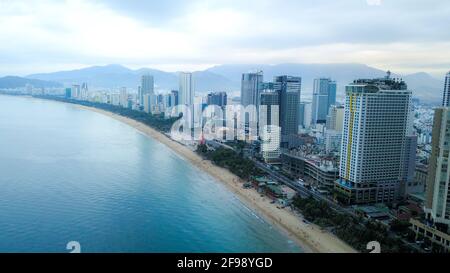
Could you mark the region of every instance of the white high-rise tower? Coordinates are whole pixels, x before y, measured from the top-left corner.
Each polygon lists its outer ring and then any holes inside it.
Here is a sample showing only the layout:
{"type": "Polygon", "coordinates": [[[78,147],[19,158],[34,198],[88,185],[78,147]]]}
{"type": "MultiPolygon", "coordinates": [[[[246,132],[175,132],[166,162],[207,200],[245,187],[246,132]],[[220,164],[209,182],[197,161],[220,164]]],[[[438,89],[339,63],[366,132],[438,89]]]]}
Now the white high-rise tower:
{"type": "Polygon", "coordinates": [[[409,176],[414,167],[415,156],[411,156],[413,141],[411,141],[412,92],[407,90],[407,85],[403,81],[393,80],[388,76],[385,78],[369,80],[364,79],[356,80],[346,87],[346,95],[343,132],[341,147],[340,170],[340,178],[335,182],[336,196],[340,201],[348,204],[393,202],[401,195],[401,186],[409,176]]]}
{"type": "Polygon", "coordinates": [[[194,104],[194,87],[193,74],[189,72],[180,72],[179,75],[179,104],[184,105],[190,106],[194,104]]]}

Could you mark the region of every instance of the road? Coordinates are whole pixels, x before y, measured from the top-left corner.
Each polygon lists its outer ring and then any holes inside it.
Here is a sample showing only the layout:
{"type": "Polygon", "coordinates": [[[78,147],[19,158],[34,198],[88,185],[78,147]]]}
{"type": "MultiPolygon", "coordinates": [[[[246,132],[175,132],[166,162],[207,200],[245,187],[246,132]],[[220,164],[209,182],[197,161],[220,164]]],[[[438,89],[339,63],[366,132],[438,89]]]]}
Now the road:
{"type": "Polygon", "coordinates": [[[257,167],[266,172],[274,179],[290,187],[295,190],[303,197],[307,197],[311,196],[318,201],[322,201],[326,203],[333,209],[338,212],[349,214],[355,217],[357,217],[356,213],[350,208],[346,208],[341,206],[332,200],[320,194],[306,188],[302,186],[295,181],[290,179],[276,171],[266,166],[265,164],[255,160],[253,160],[257,167]]]}
{"type": "MultiPolygon", "coordinates": [[[[338,212],[350,215],[354,217],[359,218],[352,208],[344,207],[336,203],[328,198],[317,193],[302,186],[295,181],[290,179],[276,171],[271,169],[263,163],[252,159],[256,166],[270,175],[270,177],[286,185],[295,190],[303,197],[307,197],[311,196],[318,201],[322,201],[326,203],[334,210],[338,212]]],[[[409,242],[403,238],[391,232],[390,231],[390,235],[401,240],[404,244],[414,249],[420,253],[426,252],[419,246],[413,243],[409,242]]],[[[364,222],[359,224],[364,225],[364,222]]]]}

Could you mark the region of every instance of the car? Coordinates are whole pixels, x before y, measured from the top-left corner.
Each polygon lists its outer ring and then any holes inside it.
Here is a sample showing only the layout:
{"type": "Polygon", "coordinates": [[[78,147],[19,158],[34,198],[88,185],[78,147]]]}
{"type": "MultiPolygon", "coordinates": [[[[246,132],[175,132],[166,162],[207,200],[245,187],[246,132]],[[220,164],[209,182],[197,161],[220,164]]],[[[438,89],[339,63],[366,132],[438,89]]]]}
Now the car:
{"type": "Polygon", "coordinates": [[[297,181],[297,182],[299,185],[304,187],[306,185],[304,180],[299,178],[297,181]]]}

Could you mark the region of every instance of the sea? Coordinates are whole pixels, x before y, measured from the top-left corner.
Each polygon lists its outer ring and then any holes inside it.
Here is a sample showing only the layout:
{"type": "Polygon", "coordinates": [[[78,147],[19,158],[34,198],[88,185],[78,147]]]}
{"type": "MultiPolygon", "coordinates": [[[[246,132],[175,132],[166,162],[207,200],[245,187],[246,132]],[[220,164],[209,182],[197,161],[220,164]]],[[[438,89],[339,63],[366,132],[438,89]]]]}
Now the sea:
{"type": "Polygon", "coordinates": [[[132,253],[149,252],[193,252],[197,253],[218,252],[302,252],[301,248],[282,232],[267,222],[257,212],[246,206],[222,184],[181,157],[169,148],[135,129],[110,117],[69,104],[27,97],[0,95],[0,252],[70,252],[69,242],[75,242],[77,250],[84,252],[132,253]]]}

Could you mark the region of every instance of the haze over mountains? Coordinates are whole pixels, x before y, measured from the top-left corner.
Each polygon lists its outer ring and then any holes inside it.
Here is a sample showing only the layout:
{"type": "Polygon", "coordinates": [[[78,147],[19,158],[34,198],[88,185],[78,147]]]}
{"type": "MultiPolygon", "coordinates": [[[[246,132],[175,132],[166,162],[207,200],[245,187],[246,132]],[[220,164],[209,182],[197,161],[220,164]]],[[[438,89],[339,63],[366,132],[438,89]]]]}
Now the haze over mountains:
{"type": "MultiPolygon", "coordinates": [[[[302,77],[302,97],[306,99],[310,98],[312,93],[313,79],[320,77],[329,77],[337,81],[338,87],[338,97],[343,97],[345,85],[358,78],[367,78],[382,77],[386,75],[385,71],[361,64],[288,64],[268,65],[247,64],[233,65],[220,65],[201,71],[194,72],[196,92],[201,93],[216,91],[239,92],[241,75],[246,72],[260,70],[264,71],[264,81],[270,81],[275,75],[293,75],[302,77]]],[[[178,88],[178,78],[176,72],[165,72],[157,69],[143,68],[135,70],[119,65],[95,66],[76,70],[30,75],[24,78],[14,77],[8,77],[0,78],[0,88],[7,88],[12,86],[19,87],[28,83],[36,87],[53,87],[61,85],[68,86],[77,83],[87,82],[90,87],[101,88],[118,88],[124,86],[136,89],[139,84],[141,75],[147,73],[154,76],[156,90],[170,90],[178,88]]],[[[392,77],[404,79],[415,96],[425,102],[434,103],[440,102],[443,85],[443,80],[437,79],[428,74],[423,72],[407,75],[398,75],[393,71],[392,77]]]]}
{"type": "Polygon", "coordinates": [[[0,88],[8,89],[24,87],[29,84],[30,85],[37,88],[45,88],[60,87],[64,86],[61,83],[41,80],[29,78],[25,78],[16,76],[8,76],[0,78],[0,88]]]}

